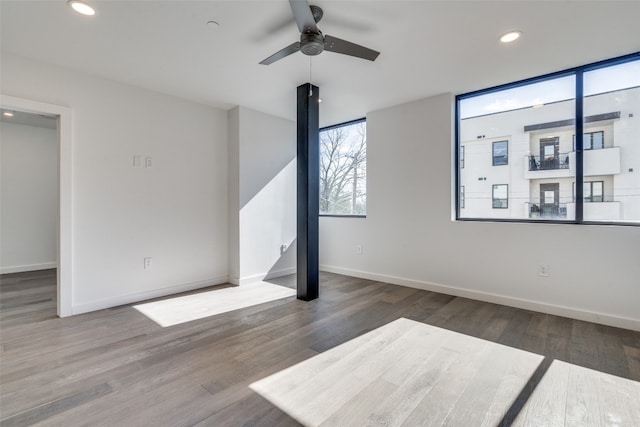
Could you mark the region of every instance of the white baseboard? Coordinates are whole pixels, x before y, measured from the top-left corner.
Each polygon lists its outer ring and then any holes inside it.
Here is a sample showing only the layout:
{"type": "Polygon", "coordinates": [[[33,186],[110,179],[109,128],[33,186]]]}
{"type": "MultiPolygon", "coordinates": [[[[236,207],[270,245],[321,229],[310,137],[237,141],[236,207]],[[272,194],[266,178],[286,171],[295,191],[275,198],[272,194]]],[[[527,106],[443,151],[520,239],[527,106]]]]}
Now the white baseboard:
{"type": "Polygon", "coordinates": [[[243,277],[239,279],[233,278],[230,282],[234,284],[238,284],[241,285],[245,284],[249,284],[284,276],[296,273],[296,267],[291,267],[293,268],[288,268],[250,276],[243,277]],[[238,283],[233,283],[235,281],[238,283]]]}
{"type": "Polygon", "coordinates": [[[143,301],[151,299],[175,294],[221,284],[229,283],[229,277],[225,275],[201,281],[194,282],[133,294],[120,296],[92,302],[72,305],[72,315],[85,313],[143,301]]]}
{"type": "Polygon", "coordinates": [[[420,281],[411,279],[392,276],[349,269],[333,266],[321,265],[319,270],[328,272],[409,287],[488,302],[550,314],[585,321],[632,330],[640,331],[640,319],[627,318],[603,313],[592,312],[574,308],[494,294],[420,281]]]}
{"type": "Polygon", "coordinates": [[[42,263],[26,265],[15,266],[5,267],[0,267],[0,274],[6,274],[24,272],[34,271],[57,268],[57,262],[50,262],[46,263],[42,263]]]}

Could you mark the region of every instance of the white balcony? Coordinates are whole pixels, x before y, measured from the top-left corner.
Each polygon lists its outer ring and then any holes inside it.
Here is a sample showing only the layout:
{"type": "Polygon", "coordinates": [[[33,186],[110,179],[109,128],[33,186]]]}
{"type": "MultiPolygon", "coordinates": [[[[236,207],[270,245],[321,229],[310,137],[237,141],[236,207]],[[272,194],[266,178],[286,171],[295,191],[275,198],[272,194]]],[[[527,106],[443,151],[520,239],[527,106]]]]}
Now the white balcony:
{"type": "Polygon", "coordinates": [[[619,174],[621,170],[620,151],[620,147],[614,147],[602,149],[584,151],[584,176],[612,175],[619,174]]]}
{"type": "MultiPolygon", "coordinates": [[[[540,160],[539,156],[531,155],[525,156],[524,167],[524,179],[564,178],[575,177],[575,152],[561,153],[558,158],[551,161],[540,160]]],[[[604,149],[588,150],[584,150],[584,176],[614,175],[620,173],[621,166],[620,157],[620,147],[613,147],[604,149]]]]}
{"type": "MultiPolygon", "coordinates": [[[[583,219],[586,221],[615,221],[620,220],[621,202],[611,201],[613,202],[594,202],[584,203],[583,212],[583,219]]],[[[567,203],[567,218],[571,219],[575,218],[575,203],[567,203]]]]}

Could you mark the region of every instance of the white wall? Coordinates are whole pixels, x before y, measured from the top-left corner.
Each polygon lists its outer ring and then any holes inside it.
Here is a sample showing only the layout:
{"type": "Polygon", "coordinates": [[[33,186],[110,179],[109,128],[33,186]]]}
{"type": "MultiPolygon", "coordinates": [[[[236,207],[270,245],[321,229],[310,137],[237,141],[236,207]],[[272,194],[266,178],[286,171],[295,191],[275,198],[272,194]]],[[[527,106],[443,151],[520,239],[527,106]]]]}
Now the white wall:
{"type": "Polygon", "coordinates": [[[230,191],[237,194],[230,195],[230,227],[232,235],[230,239],[230,275],[232,281],[240,284],[293,273],[295,269],[296,205],[296,130],[294,122],[279,118],[243,107],[237,107],[229,113],[230,139],[230,191]],[[281,253],[282,244],[289,246],[285,252],[281,253]]]}
{"type": "Polygon", "coordinates": [[[4,94],[72,107],[73,117],[73,232],[73,280],[72,303],[74,314],[226,281],[228,277],[227,112],[206,106],[12,55],[3,53],[1,83],[4,94]],[[133,167],[133,155],[153,157],[153,168],[133,167]],[[153,268],[143,269],[144,257],[153,257],[153,268]]]}
{"type": "Polygon", "coordinates": [[[320,261],[322,270],[331,271],[491,301],[640,330],[640,264],[638,260],[640,244],[640,227],[474,222],[452,222],[452,109],[453,101],[450,94],[438,96],[370,113],[367,117],[368,147],[368,206],[366,219],[321,217],[320,222],[320,261]],[[549,264],[550,277],[537,276],[538,264],[549,264]],[[355,244],[364,246],[361,256],[355,253],[355,244]]]}
{"type": "Polygon", "coordinates": [[[8,273],[37,270],[56,267],[56,244],[58,195],[57,190],[57,130],[4,122],[0,124],[0,248],[0,273],[8,273]]]}

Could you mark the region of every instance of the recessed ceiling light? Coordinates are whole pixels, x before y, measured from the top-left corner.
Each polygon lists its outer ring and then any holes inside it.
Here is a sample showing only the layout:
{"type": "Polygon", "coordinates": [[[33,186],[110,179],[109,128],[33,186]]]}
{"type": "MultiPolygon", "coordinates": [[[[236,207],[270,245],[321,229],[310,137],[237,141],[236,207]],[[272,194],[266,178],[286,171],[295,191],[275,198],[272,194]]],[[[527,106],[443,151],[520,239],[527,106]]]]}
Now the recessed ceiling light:
{"type": "Polygon", "coordinates": [[[516,40],[520,37],[521,33],[520,31],[511,31],[501,36],[499,40],[503,43],[508,43],[512,42],[516,40]]]}
{"type": "Polygon", "coordinates": [[[91,16],[95,15],[95,9],[90,5],[84,1],[80,0],[67,0],[67,5],[77,12],[84,15],[91,16]]]}
{"type": "Polygon", "coordinates": [[[217,21],[211,20],[207,22],[207,26],[212,29],[216,29],[220,27],[220,25],[217,21]]]}
{"type": "Polygon", "coordinates": [[[12,117],[14,116],[13,112],[7,111],[5,111],[4,110],[3,115],[8,117],[12,117]]]}

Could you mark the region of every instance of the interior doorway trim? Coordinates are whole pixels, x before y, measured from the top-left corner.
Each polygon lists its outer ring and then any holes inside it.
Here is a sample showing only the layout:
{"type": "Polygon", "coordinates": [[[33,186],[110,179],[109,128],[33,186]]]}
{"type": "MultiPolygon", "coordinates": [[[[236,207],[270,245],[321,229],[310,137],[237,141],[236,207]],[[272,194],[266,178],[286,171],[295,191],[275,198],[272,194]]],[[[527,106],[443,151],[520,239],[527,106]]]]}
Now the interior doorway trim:
{"type": "Polygon", "coordinates": [[[58,200],[59,204],[57,235],[57,314],[61,317],[73,315],[72,302],[72,271],[73,255],[72,246],[72,109],[68,107],[0,94],[0,106],[5,109],[31,113],[53,115],[58,117],[58,200]]]}

